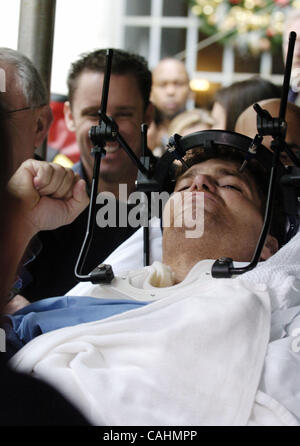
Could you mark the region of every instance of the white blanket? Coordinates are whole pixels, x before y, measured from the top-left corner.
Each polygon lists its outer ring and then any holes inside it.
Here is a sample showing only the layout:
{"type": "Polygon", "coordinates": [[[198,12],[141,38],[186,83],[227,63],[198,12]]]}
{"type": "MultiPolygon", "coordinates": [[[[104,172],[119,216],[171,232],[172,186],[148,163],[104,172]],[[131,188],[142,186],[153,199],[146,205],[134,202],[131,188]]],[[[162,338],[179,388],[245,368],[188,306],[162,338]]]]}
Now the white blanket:
{"type": "Polygon", "coordinates": [[[267,283],[272,306],[270,342],[267,351],[263,371],[259,388],[279,402],[300,420],[300,232],[272,257],[259,265],[253,270],[239,277],[239,280],[255,283],[267,283]]]}
{"type": "Polygon", "coordinates": [[[241,282],[224,280],[209,280],[195,288],[195,279],[186,284],[170,287],[170,295],[144,307],[105,320],[62,329],[40,336],[25,346],[12,360],[17,370],[29,372],[50,382],[72,400],[94,424],[101,425],[246,425],[250,417],[264,361],[269,335],[270,317],[269,298],[264,286],[249,287],[241,282]]]}
{"type": "MultiPolygon", "coordinates": [[[[300,233],[291,242],[270,259],[237,279],[205,279],[208,273],[202,270],[202,261],[194,267],[184,282],[175,286],[164,288],[156,292],[158,300],[145,307],[101,321],[58,330],[39,337],[31,342],[13,358],[13,364],[18,369],[48,380],[75,402],[94,424],[111,425],[300,425],[300,352],[292,348],[296,330],[300,330],[300,233]]],[[[148,299],[153,291],[149,286],[147,290],[139,290],[139,299],[145,292],[148,299]]],[[[210,268],[212,261],[206,261],[210,268]]]]}

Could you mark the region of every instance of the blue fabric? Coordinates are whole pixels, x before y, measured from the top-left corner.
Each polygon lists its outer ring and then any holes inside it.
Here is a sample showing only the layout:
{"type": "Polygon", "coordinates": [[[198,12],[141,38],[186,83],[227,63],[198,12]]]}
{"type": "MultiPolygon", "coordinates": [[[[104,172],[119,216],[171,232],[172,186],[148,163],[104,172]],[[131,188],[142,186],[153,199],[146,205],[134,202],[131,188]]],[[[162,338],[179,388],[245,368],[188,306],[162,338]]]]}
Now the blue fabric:
{"type": "Polygon", "coordinates": [[[296,102],[298,96],[298,92],[293,91],[293,90],[294,89],[290,88],[288,94],[288,101],[294,103],[296,102]]]}
{"type": "Polygon", "coordinates": [[[34,338],[44,333],[61,328],[103,319],[113,315],[141,307],[147,304],[146,302],[139,302],[132,300],[114,300],[88,297],[78,296],[64,296],[44,299],[27,306],[11,315],[4,315],[2,326],[6,330],[7,348],[10,357],[24,345],[34,338]]]}

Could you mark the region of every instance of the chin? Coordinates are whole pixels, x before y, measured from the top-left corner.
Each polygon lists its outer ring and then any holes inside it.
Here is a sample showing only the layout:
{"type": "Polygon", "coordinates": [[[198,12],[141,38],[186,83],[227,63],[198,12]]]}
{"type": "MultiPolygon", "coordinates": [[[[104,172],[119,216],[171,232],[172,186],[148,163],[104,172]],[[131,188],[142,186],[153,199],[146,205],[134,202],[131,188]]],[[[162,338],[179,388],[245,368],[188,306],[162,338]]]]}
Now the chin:
{"type": "Polygon", "coordinates": [[[173,112],[165,113],[166,118],[170,120],[174,119],[177,115],[179,113],[176,111],[173,112]]]}
{"type": "Polygon", "coordinates": [[[105,181],[106,182],[111,183],[120,182],[121,180],[121,175],[119,171],[114,169],[108,169],[110,168],[105,169],[101,169],[100,167],[100,173],[101,179],[105,181]]]}

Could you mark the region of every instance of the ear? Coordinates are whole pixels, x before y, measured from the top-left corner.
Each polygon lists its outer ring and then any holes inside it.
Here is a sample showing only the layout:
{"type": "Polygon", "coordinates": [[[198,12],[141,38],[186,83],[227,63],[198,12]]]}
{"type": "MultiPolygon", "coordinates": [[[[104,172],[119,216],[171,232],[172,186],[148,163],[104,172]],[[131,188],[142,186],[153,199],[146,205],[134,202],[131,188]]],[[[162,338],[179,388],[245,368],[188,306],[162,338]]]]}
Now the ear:
{"type": "Polygon", "coordinates": [[[69,131],[74,132],[75,132],[76,129],[74,120],[73,113],[71,107],[71,105],[69,101],[66,101],[64,104],[64,116],[66,125],[69,131]]]}
{"type": "Polygon", "coordinates": [[[146,109],[144,116],[144,123],[148,125],[146,126],[150,126],[151,122],[153,121],[154,115],[154,106],[151,101],[149,103],[146,109]]]}
{"type": "Polygon", "coordinates": [[[34,144],[35,148],[40,147],[44,141],[48,133],[50,127],[53,120],[53,116],[52,111],[49,105],[45,105],[45,106],[40,107],[36,116],[37,119],[36,124],[36,129],[34,137],[34,144]]]}
{"type": "Polygon", "coordinates": [[[260,260],[266,260],[277,252],[279,248],[277,239],[274,237],[270,235],[268,235],[264,246],[262,251],[260,260]]]}

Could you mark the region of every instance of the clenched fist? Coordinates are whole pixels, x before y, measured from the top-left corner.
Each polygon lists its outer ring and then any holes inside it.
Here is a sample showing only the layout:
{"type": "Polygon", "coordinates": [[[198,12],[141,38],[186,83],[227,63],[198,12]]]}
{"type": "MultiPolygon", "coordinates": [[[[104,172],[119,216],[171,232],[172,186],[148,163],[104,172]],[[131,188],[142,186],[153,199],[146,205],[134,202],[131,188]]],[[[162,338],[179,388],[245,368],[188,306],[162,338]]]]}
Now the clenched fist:
{"type": "Polygon", "coordinates": [[[25,230],[29,232],[31,236],[42,230],[50,230],[70,223],[85,209],[89,202],[85,182],[76,174],[70,169],[66,168],[54,163],[50,163],[30,159],[24,162],[15,173],[8,184],[9,192],[19,200],[19,216],[25,226],[25,230]]]}

